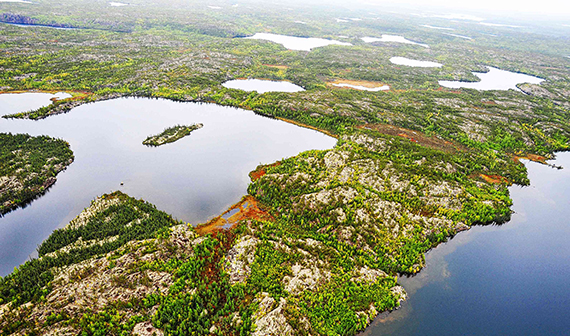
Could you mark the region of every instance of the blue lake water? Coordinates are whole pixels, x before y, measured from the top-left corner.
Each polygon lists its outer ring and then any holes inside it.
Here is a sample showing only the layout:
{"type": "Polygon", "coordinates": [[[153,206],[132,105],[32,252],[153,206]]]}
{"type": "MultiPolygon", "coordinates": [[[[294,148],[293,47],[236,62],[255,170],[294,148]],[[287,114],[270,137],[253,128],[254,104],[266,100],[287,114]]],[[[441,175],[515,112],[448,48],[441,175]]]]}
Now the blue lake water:
{"type": "Polygon", "coordinates": [[[570,153],[560,153],[555,163],[566,168],[559,170],[535,163],[527,163],[531,185],[527,187],[512,186],[510,190],[515,212],[510,221],[500,226],[480,226],[459,234],[447,243],[441,245],[427,254],[427,267],[414,277],[398,279],[411,297],[397,311],[380,315],[363,334],[368,336],[391,335],[397,336],[419,335],[570,335],[570,242],[570,153]]]}
{"type": "MultiPolygon", "coordinates": [[[[0,132],[25,133],[62,138],[69,142],[76,158],[67,170],[57,175],[57,181],[47,194],[34,201],[25,208],[16,210],[0,218],[0,276],[10,273],[14,267],[24,262],[53,230],[66,224],[88,206],[91,200],[102,194],[120,190],[134,197],[145,199],[178,219],[195,224],[201,223],[221,213],[247,193],[247,187],[250,182],[248,175],[257,165],[271,163],[307,150],[332,148],[337,140],[315,131],[257,115],[250,111],[210,104],[180,103],[165,100],[124,98],[83,105],[66,114],[53,116],[40,121],[0,119],[0,132]],[[159,133],[165,128],[179,124],[188,124],[203,123],[204,127],[176,142],[157,147],[146,147],[141,143],[147,136],[159,133]]],[[[20,112],[9,108],[8,101],[23,96],[0,95],[0,114],[20,112]]],[[[30,96],[29,106],[41,106],[50,102],[45,96],[30,96]]]]}

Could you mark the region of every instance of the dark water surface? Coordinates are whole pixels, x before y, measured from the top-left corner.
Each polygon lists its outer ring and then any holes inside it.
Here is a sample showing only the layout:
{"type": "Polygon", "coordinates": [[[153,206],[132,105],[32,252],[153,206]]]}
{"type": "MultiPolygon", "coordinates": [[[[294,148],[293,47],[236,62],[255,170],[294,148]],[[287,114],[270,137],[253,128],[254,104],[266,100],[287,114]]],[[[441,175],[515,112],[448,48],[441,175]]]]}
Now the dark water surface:
{"type": "Polygon", "coordinates": [[[514,203],[512,220],[500,226],[477,227],[459,234],[449,242],[441,245],[427,254],[427,267],[414,277],[398,279],[400,283],[405,287],[410,297],[399,310],[379,316],[364,334],[372,336],[387,335],[570,335],[570,153],[559,153],[555,163],[566,168],[560,171],[534,162],[527,163],[531,186],[522,188],[514,186],[510,190],[514,203]]]}
{"type": "MultiPolygon", "coordinates": [[[[262,117],[248,111],[209,104],[181,103],[164,100],[125,98],[79,106],[69,113],[50,117],[41,121],[0,119],[0,132],[25,133],[62,138],[69,142],[75,155],[75,162],[58,175],[56,184],[44,195],[25,208],[13,211],[0,219],[0,276],[10,273],[14,267],[24,262],[42,241],[55,229],[63,226],[80,213],[96,197],[104,193],[120,190],[134,197],[145,199],[178,219],[197,224],[219,214],[246,194],[249,181],[248,173],[261,163],[271,163],[310,149],[328,149],[335,145],[336,139],[314,131],[276,120],[262,117]],[[141,144],[147,136],[160,133],[164,128],[179,124],[188,124],[203,123],[205,127],[176,142],[157,147],[147,147],[141,144]]],[[[8,107],[7,98],[0,95],[0,114],[20,112],[8,107]]],[[[30,96],[38,107],[44,105],[47,98],[42,96],[30,96]]]]}

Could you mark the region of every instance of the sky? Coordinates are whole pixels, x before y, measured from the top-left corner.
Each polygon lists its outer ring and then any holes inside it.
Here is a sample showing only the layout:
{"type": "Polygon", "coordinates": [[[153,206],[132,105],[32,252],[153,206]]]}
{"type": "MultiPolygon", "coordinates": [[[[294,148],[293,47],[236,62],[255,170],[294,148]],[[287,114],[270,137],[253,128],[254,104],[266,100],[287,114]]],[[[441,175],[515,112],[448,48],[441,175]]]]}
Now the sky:
{"type": "Polygon", "coordinates": [[[570,0],[402,0],[398,1],[392,0],[359,0],[359,2],[374,5],[392,4],[418,6],[425,8],[431,6],[445,7],[451,12],[459,12],[463,10],[476,11],[480,12],[489,11],[515,12],[527,15],[533,15],[537,16],[544,15],[550,16],[567,17],[570,21],[570,0]]]}

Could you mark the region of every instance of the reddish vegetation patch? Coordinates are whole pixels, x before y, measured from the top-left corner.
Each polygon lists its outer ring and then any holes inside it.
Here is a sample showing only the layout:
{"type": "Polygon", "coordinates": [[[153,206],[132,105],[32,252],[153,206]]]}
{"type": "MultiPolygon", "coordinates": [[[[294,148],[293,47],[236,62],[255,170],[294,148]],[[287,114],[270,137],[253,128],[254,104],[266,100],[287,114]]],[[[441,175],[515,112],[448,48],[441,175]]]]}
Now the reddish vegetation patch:
{"type": "Polygon", "coordinates": [[[517,155],[513,156],[513,160],[517,162],[519,162],[520,159],[525,159],[536,162],[544,164],[548,164],[546,162],[547,158],[546,157],[534,154],[524,154],[526,155],[519,156],[517,155]]]}
{"type": "Polygon", "coordinates": [[[498,104],[494,101],[482,101],[483,104],[490,105],[496,105],[498,104]]]}
{"type": "Polygon", "coordinates": [[[398,136],[403,137],[408,139],[412,142],[418,143],[417,142],[413,137],[412,137],[407,134],[403,133],[399,133],[398,136]]]}
{"type": "Polygon", "coordinates": [[[510,184],[509,180],[506,178],[502,176],[498,175],[492,175],[480,174],[479,176],[484,179],[487,183],[498,184],[510,184]]]}
{"type": "Polygon", "coordinates": [[[450,93],[459,94],[461,93],[461,91],[455,90],[449,90],[445,88],[440,86],[436,91],[442,91],[450,93]]]}
{"type": "MultiPolygon", "coordinates": [[[[327,85],[332,87],[334,83],[335,84],[347,84],[356,86],[360,86],[373,89],[387,85],[387,84],[380,82],[371,81],[357,80],[339,79],[332,82],[328,82],[327,85]]],[[[336,85],[335,88],[339,88],[352,89],[354,88],[346,87],[336,87],[336,85]]]]}
{"type": "Polygon", "coordinates": [[[235,225],[244,220],[269,220],[273,218],[261,205],[257,199],[252,196],[248,195],[241,199],[242,200],[231,207],[221,215],[204,224],[197,226],[196,230],[199,235],[204,235],[210,233],[221,231],[221,230],[233,228],[235,225]]]}
{"type": "Polygon", "coordinates": [[[252,181],[255,181],[260,178],[266,174],[266,167],[275,167],[280,165],[281,164],[279,161],[274,163],[273,164],[260,166],[254,171],[250,172],[250,174],[249,175],[252,181]]]}
{"type": "Polygon", "coordinates": [[[413,142],[426,147],[444,151],[445,152],[452,153],[465,150],[465,148],[458,144],[435,137],[428,136],[424,133],[386,124],[368,124],[359,126],[357,128],[373,130],[387,135],[403,137],[413,142]]]}

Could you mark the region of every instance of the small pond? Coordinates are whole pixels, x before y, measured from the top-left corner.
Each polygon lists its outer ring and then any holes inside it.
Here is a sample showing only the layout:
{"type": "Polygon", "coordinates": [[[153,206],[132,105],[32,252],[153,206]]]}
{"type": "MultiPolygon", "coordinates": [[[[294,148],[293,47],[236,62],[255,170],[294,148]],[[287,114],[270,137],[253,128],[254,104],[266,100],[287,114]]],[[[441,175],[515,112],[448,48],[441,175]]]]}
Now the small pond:
{"type": "Polygon", "coordinates": [[[430,29],[443,30],[451,30],[451,31],[455,29],[447,27],[441,27],[429,25],[425,24],[427,25],[421,25],[421,27],[430,28],[430,29]]]}
{"type": "Polygon", "coordinates": [[[304,91],[303,88],[290,82],[284,81],[258,80],[260,79],[240,79],[228,81],[222,84],[226,88],[238,89],[246,91],[257,91],[258,93],[273,92],[295,92],[304,91]]]}
{"type": "Polygon", "coordinates": [[[468,40],[472,40],[473,38],[463,35],[450,33],[443,33],[444,35],[460,38],[468,40]]]}
{"type": "Polygon", "coordinates": [[[380,42],[388,42],[399,43],[408,44],[419,45],[426,48],[430,47],[426,44],[424,44],[412,41],[405,38],[401,36],[393,35],[389,35],[383,34],[381,38],[373,37],[364,37],[360,38],[365,42],[367,43],[380,42]]]}
{"type": "Polygon", "coordinates": [[[346,83],[334,83],[331,85],[338,87],[344,87],[367,91],[373,91],[373,92],[389,90],[391,88],[387,85],[385,85],[377,87],[367,87],[359,85],[355,85],[346,83]]]}
{"type": "Polygon", "coordinates": [[[314,48],[321,47],[329,45],[337,45],[350,46],[350,43],[333,40],[318,38],[310,38],[290,36],[267,33],[256,33],[255,35],[244,38],[251,39],[266,40],[281,44],[287,49],[294,50],[309,51],[314,48]]]}
{"type": "Polygon", "coordinates": [[[399,65],[403,65],[413,67],[442,67],[442,64],[436,62],[426,61],[422,61],[410,59],[403,57],[393,57],[389,59],[391,63],[399,65]]]}
{"type": "Polygon", "coordinates": [[[468,88],[480,90],[507,90],[512,89],[520,91],[516,86],[517,84],[524,83],[540,84],[544,79],[524,74],[512,72],[491,67],[486,67],[490,70],[486,73],[473,72],[474,75],[480,78],[480,82],[450,81],[440,80],[439,85],[449,88],[468,88]]]}
{"type": "MultiPolygon", "coordinates": [[[[75,155],[75,162],[57,176],[57,182],[47,193],[24,208],[13,211],[0,218],[0,276],[7,274],[24,261],[53,230],[66,224],[88,206],[91,200],[102,194],[120,190],[134,197],[147,200],[179,219],[195,224],[200,223],[220,214],[246,194],[249,181],[248,173],[262,163],[271,163],[307,150],[332,148],[337,140],[315,131],[257,115],[250,111],[210,104],[184,103],[152,99],[123,98],[83,105],[66,114],[53,116],[39,121],[0,119],[0,132],[25,133],[62,138],[69,142],[75,155]],[[203,122],[204,127],[178,141],[158,147],[147,147],[141,143],[147,136],[159,133],[165,128],[179,124],[186,125],[203,122]]],[[[0,104],[0,114],[20,112],[0,104]]],[[[30,96],[38,107],[45,103],[45,97],[30,96]]]]}

